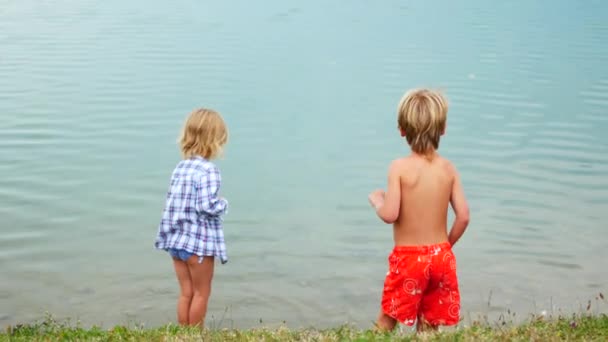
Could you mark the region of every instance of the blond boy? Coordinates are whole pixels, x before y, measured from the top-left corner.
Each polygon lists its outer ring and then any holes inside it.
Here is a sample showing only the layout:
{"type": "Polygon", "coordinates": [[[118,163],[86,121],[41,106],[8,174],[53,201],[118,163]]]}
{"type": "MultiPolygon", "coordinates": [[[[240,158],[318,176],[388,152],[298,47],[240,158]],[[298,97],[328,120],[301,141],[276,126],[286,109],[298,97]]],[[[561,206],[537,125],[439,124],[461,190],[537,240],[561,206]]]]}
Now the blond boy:
{"type": "Polygon", "coordinates": [[[369,194],[369,200],[381,220],[393,226],[394,248],[388,259],[389,269],[386,276],[377,326],[382,330],[393,330],[398,321],[410,326],[417,323],[417,331],[435,329],[440,325],[456,325],[460,320],[460,297],[456,269],[456,260],[451,248],[464,233],[469,221],[469,211],[458,172],[452,163],[438,154],[440,138],[445,132],[448,107],[446,99],[438,92],[426,89],[417,89],[406,93],[400,102],[398,110],[398,125],[401,136],[405,137],[411,149],[411,155],[393,161],[389,166],[387,191],[377,190],[369,194]],[[447,232],[447,214],[449,204],[454,209],[455,217],[451,230],[447,232]]]}

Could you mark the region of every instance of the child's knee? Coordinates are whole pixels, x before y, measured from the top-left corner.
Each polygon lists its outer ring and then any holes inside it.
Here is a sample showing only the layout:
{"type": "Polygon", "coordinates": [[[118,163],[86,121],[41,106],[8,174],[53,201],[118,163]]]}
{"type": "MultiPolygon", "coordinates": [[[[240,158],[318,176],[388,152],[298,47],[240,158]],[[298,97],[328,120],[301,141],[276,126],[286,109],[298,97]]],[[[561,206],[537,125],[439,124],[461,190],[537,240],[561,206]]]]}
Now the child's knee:
{"type": "Polygon", "coordinates": [[[180,295],[182,298],[191,300],[192,299],[194,295],[194,291],[192,287],[191,286],[186,288],[181,289],[180,294],[180,295]]]}

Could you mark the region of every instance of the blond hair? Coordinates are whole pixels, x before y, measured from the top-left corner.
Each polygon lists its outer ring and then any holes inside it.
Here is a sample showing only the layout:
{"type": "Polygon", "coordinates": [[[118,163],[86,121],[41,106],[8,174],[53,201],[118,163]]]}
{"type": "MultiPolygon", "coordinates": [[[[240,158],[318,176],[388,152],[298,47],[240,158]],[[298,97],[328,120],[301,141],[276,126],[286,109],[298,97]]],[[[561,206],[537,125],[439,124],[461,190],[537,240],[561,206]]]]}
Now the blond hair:
{"type": "Polygon", "coordinates": [[[448,105],[446,98],[440,92],[427,89],[414,89],[406,93],[402,98],[398,107],[398,124],[413,152],[423,155],[431,159],[439,146],[440,138],[445,130],[447,117],[448,105]]]}
{"type": "Polygon", "coordinates": [[[228,132],[224,121],[219,113],[213,110],[204,108],[199,108],[191,112],[185,122],[179,141],[182,157],[186,159],[196,156],[200,156],[206,159],[212,159],[216,157],[221,153],[223,145],[228,141],[228,132]]]}

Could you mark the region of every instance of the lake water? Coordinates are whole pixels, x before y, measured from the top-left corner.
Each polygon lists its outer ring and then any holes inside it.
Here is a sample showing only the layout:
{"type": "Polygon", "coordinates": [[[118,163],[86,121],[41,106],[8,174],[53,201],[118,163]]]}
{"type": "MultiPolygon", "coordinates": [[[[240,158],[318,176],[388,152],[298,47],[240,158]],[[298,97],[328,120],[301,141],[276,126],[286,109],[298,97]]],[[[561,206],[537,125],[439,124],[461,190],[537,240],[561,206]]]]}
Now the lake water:
{"type": "Polygon", "coordinates": [[[177,288],[169,256],[152,248],[172,168],[180,157],[175,141],[184,118],[193,107],[208,106],[222,112],[230,128],[230,141],[220,165],[224,179],[223,192],[232,205],[225,226],[230,262],[217,266],[209,312],[211,327],[249,327],[261,324],[324,327],[349,322],[367,328],[376,317],[391,244],[391,227],[381,224],[367,204],[367,192],[384,184],[389,160],[409,152],[396,130],[396,106],[404,91],[417,85],[443,88],[450,101],[447,132],[439,150],[459,167],[472,211],[472,224],[456,248],[465,320],[482,313],[493,317],[508,309],[524,317],[530,313],[581,312],[592,299],[592,312],[607,311],[608,305],[593,299],[608,287],[605,263],[608,253],[608,2],[602,1],[397,1],[263,1],[179,1],[168,3],[141,1],[32,1],[0,0],[0,326],[38,319],[46,312],[92,324],[142,322],[151,327],[173,321],[177,288]]]}

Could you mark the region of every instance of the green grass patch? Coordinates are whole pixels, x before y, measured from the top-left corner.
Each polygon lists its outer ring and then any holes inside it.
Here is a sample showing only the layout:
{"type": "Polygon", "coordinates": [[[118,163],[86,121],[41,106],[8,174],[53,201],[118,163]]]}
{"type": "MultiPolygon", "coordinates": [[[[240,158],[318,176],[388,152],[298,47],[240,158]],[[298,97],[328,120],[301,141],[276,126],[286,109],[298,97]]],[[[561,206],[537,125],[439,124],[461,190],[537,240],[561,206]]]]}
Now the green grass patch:
{"type": "Polygon", "coordinates": [[[522,325],[505,325],[499,324],[494,326],[477,324],[470,327],[459,327],[446,332],[416,336],[412,333],[380,333],[369,330],[361,330],[348,326],[324,330],[305,329],[301,330],[290,330],[286,328],[238,330],[234,329],[204,330],[182,327],[172,324],[157,328],[149,329],[138,327],[116,326],[109,329],[103,329],[98,327],[84,328],[77,324],[73,325],[68,322],[58,322],[49,317],[38,323],[8,327],[0,333],[0,341],[205,341],[239,342],[278,341],[313,341],[317,342],[352,341],[362,342],[367,341],[568,341],[608,341],[608,315],[586,315],[567,318],[545,319],[537,317],[522,325]]]}

